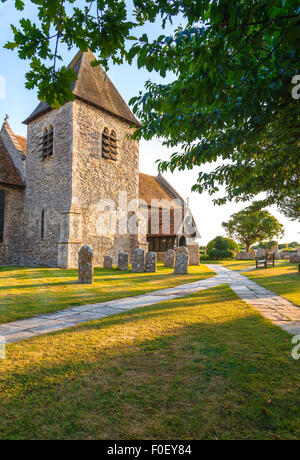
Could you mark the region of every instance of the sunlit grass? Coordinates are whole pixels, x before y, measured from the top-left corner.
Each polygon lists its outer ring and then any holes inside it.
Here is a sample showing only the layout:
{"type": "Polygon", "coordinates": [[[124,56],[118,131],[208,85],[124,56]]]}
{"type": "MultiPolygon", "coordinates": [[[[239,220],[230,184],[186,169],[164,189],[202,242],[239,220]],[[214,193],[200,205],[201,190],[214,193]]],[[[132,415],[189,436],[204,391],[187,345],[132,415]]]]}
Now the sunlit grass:
{"type": "Polygon", "coordinates": [[[188,298],[169,301],[154,306],[137,309],[63,331],[7,346],[7,360],[0,362],[0,439],[246,439],[300,439],[299,372],[300,361],[291,359],[292,344],[290,336],[257,313],[253,308],[242,302],[228,287],[222,286],[201,292],[188,298]]]}
{"type": "Polygon", "coordinates": [[[53,312],[73,306],[78,305],[102,302],[114,299],[137,295],[156,290],[175,286],[214,276],[213,272],[203,265],[189,267],[189,274],[182,276],[173,276],[173,269],[166,268],[159,264],[157,273],[148,274],[144,273],[121,272],[116,269],[106,270],[95,268],[95,281],[93,285],[81,285],[77,283],[78,277],[77,270],[71,270],[40,268],[8,267],[0,267],[0,324],[18,319],[31,317],[37,314],[53,312]]]}

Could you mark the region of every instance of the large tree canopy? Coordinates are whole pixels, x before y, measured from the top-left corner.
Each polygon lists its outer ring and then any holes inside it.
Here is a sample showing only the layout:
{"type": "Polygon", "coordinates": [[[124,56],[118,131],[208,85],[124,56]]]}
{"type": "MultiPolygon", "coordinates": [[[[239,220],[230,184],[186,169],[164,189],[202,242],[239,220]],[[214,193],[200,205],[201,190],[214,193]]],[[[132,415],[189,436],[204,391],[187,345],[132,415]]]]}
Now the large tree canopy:
{"type": "MultiPolygon", "coordinates": [[[[95,65],[100,63],[107,68],[109,57],[115,63],[137,59],[138,66],[153,70],[165,77],[167,70],[174,74],[173,82],[165,84],[146,83],[145,92],[131,101],[134,111],[140,118],[143,126],[134,134],[149,139],[159,135],[166,144],[177,149],[169,161],[161,162],[161,169],[182,170],[217,161],[218,165],[209,173],[200,172],[198,180],[193,189],[201,192],[205,190],[212,194],[219,192],[221,185],[225,187],[226,194],[214,200],[218,205],[230,200],[247,201],[264,191],[264,198],[258,205],[276,204],[289,217],[295,219],[300,216],[300,157],[299,153],[300,113],[300,91],[296,85],[300,80],[296,75],[300,75],[300,13],[299,0],[202,0],[132,0],[135,8],[132,20],[127,3],[117,0],[88,0],[79,2],[75,0],[31,0],[39,9],[40,24],[36,25],[24,17],[19,26],[13,25],[14,40],[7,44],[7,48],[17,48],[20,58],[31,60],[31,70],[27,76],[27,88],[39,87],[39,98],[56,107],[71,99],[70,82],[74,77],[73,71],[64,67],[58,68],[59,42],[63,41],[70,48],[75,46],[83,50],[91,49],[98,56],[95,65]],[[169,36],[162,34],[150,43],[146,33],[136,39],[133,35],[136,27],[159,18],[164,24],[178,14],[183,16],[185,25],[169,36]]],[[[15,0],[16,8],[23,9],[23,0],[15,0]]]]}
{"type": "Polygon", "coordinates": [[[233,214],[228,222],[223,222],[222,224],[228,235],[246,246],[246,251],[250,251],[251,246],[255,243],[273,238],[275,236],[283,236],[283,227],[274,216],[272,216],[267,210],[254,210],[251,206],[237,213],[233,214]]]}

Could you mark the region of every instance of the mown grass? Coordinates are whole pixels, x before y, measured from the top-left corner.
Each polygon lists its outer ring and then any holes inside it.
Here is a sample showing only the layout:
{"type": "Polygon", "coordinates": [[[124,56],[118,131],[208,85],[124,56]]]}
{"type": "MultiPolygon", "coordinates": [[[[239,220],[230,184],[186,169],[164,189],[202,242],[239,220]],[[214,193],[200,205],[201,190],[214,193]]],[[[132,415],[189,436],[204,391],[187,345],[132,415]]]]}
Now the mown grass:
{"type": "Polygon", "coordinates": [[[52,312],[74,306],[102,302],[132,296],[199,280],[216,275],[204,265],[189,267],[189,274],[183,276],[173,275],[173,269],[166,268],[159,264],[157,273],[148,274],[144,273],[121,272],[116,269],[106,270],[95,268],[95,281],[93,285],[81,285],[77,283],[78,277],[77,270],[71,270],[40,268],[12,267],[0,267],[0,324],[34,316],[39,314],[52,312]]]}
{"type": "Polygon", "coordinates": [[[242,302],[227,286],[219,286],[186,298],[174,300],[112,316],[65,331],[9,345],[6,360],[0,362],[0,439],[300,439],[299,362],[291,359],[291,336],[262,317],[251,307],[242,302]]]}
{"type": "Polygon", "coordinates": [[[272,268],[257,270],[245,273],[249,278],[266,288],[288,299],[296,305],[300,306],[300,274],[298,271],[298,266],[286,261],[284,261],[272,268]]]}
{"type": "MultiPolygon", "coordinates": [[[[287,261],[277,261],[275,267],[269,267],[266,269],[262,268],[244,273],[243,274],[255,282],[268,289],[288,299],[296,305],[300,306],[300,275],[298,271],[298,265],[287,261]]],[[[255,266],[255,261],[221,261],[220,263],[224,266],[233,270],[241,270],[250,266],[255,266]]]]}

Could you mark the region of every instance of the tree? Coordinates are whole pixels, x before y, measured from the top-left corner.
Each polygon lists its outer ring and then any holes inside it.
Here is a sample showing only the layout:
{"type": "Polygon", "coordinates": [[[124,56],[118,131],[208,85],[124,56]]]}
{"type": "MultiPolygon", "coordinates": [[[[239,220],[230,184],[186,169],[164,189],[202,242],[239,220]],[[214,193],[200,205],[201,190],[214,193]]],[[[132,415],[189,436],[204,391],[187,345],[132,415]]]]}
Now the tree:
{"type": "Polygon", "coordinates": [[[229,239],[219,236],[214,239],[214,243],[212,248],[208,249],[208,255],[210,259],[215,260],[220,260],[228,258],[233,258],[234,254],[234,253],[230,248],[230,241],[229,239]]]}
{"type": "MultiPolygon", "coordinates": [[[[114,63],[131,62],[137,57],[137,65],[158,72],[163,78],[168,70],[174,77],[173,82],[165,84],[146,83],[145,92],[131,100],[134,111],[141,119],[142,126],[134,136],[149,139],[159,135],[168,147],[182,146],[169,160],[160,163],[161,170],[188,169],[218,160],[217,166],[209,173],[200,172],[198,180],[192,189],[201,192],[205,190],[212,195],[220,191],[220,186],[225,187],[225,195],[214,199],[215,204],[223,204],[229,201],[248,201],[264,191],[264,198],[258,201],[259,208],[275,203],[290,218],[297,219],[300,215],[300,158],[299,154],[300,82],[300,13],[299,0],[245,0],[238,2],[231,0],[175,0],[168,2],[161,0],[133,0],[134,7],[133,20],[129,20],[131,12],[123,0],[88,0],[81,2],[74,0],[31,0],[38,6],[40,23],[36,25],[26,18],[22,19],[19,29],[13,24],[14,39],[5,45],[9,49],[17,48],[20,58],[31,60],[31,70],[27,75],[27,88],[38,87],[40,99],[56,107],[74,98],[69,88],[75,73],[70,69],[57,67],[60,40],[70,48],[75,46],[85,51],[89,48],[98,55],[93,65],[103,64],[107,69],[110,56],[114,63]],[[163,26],[179,13],[186,23],[170,36],[162,34],[151,42],[144,32],[138,38],[131,36],[137,27],[161,17],[163,26]],[[53,64],[46,65],[49,58],[53,64]]],[[[16,9],[23,10],[23,0],[15,0],[16,9]]]]}
{"type": "Polygon", "coordinates": [[[207,252],[208,252],[214,248],[216,247],[216,242],[222,240],[229,244],[227,244],[226,249],[229,249],[230,251],[237,252],[240,250],[239,245],[233,240],[229,238],[225,238],[221,236],[217,236],[217,237],[210,241],[207,245],[207,252]]]}
{"type": "Polygon", "coordinates": [[[238,240],[241,244],[245,244],[247,253],[250,250],[251,246],[257,242],[263,241],[268,239],[269,240],[275,236],[279,236],[283,235],[283,227],[274,216],[272,216],[267,210],[253,210],[251,206],[237,213],[233,214],[228,222],[221,223],[229,236],[238,240]]]}

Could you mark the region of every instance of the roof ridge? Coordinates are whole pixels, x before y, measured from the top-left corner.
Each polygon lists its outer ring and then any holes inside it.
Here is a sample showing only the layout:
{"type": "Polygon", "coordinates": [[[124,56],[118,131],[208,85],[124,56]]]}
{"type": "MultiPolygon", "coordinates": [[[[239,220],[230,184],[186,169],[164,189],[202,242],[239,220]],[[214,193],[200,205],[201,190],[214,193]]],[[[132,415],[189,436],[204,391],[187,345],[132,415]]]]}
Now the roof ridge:
{"type": "MultiPolygon", "coordinates": [[[[14,133],[8,121],[8,117],[7,115],[3,124],[2,129],[5,128],[13,144],[17,151],[22,152],[24,155],[24,151],[17,137],[24,137],[14,133]]],[[[25,136],[24,139],[26,139],[25,136]]]]}
{"type": "MultiPolygon", "coordinates": [[[[91,62],[97,59],[90,50],[85,52],[79,51],[72,60],[67,68],[73,68],[77,76],[77,80],[71,83],[71,89],[76,99],[80,100],[121,119],[133,125],[140,126],[139,122],[131,111],[128,105],[112,82],[104,69],[100,65],[92,68],[91,62]]],[[[31,114],[24,122],[26,124],[39,116],[52,109],[48,104],[41,102],[31,114]]]]}

